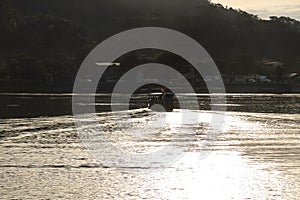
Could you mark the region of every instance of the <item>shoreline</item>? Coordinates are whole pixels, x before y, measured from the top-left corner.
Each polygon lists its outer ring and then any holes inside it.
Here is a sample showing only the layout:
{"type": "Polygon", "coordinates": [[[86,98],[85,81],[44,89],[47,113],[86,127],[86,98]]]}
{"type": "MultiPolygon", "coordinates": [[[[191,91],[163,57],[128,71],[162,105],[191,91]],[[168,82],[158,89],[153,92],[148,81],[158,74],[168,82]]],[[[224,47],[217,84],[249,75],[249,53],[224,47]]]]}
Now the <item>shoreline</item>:
{"type": "MultiPolygon", "coordinates": [[[[36,93],[45,94],[49,93],[58,94],[73,94],[73,82],[68,81],[62,82],[53,83],[49,83],[42,81],[38,81],[14,80],[0,80],[0,93],[36,93]]],[[[245,84],[225,84],[226,93],[232,93],[243,94],[247,93],[270,94],[296,94],[300,93],[300,84],[284,83],[247,83],[245,84]]],[[[98,84],[97,93],[103,94],[104,93],[112,93],[115,83],[102,83],[98,84]]],[[[153,85],[136,92],[139,93],[149,93],[159,91],[159,87],[154,85],[153,85]]],[[[203,94],[207,94],[209,93],[205,85],[196,84],[200,85],[198,87],[194,87],[195,93],[203,94]]],[[[88,88],[88,85],[85,86],[88,88]]]]}

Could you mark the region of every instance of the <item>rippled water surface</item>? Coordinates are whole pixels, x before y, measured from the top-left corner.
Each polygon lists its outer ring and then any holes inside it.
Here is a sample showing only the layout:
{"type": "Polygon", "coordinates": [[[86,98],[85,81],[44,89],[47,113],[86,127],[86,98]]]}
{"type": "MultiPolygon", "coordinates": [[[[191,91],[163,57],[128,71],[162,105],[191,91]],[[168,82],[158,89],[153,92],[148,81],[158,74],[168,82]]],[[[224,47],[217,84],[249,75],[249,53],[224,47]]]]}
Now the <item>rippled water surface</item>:
{"type": "MultiPolygon", "coordinates": [[[[121,151],[132,153],[133,157],[138,154],[156,150],[168,146],[181,146],[185,151],[167,166],[159,167],[155,165],[146,167],[131,166],[127,163],[118,163],[115,152],[109,150],[94,154],[84,146],[76,129],[71,111],[71,95],[4,94],[0,96],[1,107],[0,132],[0,168],[1,176],[0,189],[1,199],[145,199],[300,199],[300,95],[271,95],[267,94],[255,95],[249,94],[239,95],[233,94],[227,96],[227,110],[222,130],[213,138],[207,137],[207,132],[212,116],[221,114],[210,110],[209,95],[198,95],[201,110],[191,110],[187,111],[198,115],[197,123],[182,123],[181,116],[182,110],[176,109],[170,113],[158,113],[144,108],[144,97],[136,97],[137,101],[131,101],[133,110],[125,111],[120,114],[109,112],[109,95],[101,95],[96,98],[97,116],[106,139],[121,151]],[[201,157],[203,152],[212,151],[208,156],[201,157]],[[162,122],[160,128],[154,125],[162,122]]],[[[101,137],[97,137],[91,142],[98,147],[105,147],[106,140],[101,137]]]]}

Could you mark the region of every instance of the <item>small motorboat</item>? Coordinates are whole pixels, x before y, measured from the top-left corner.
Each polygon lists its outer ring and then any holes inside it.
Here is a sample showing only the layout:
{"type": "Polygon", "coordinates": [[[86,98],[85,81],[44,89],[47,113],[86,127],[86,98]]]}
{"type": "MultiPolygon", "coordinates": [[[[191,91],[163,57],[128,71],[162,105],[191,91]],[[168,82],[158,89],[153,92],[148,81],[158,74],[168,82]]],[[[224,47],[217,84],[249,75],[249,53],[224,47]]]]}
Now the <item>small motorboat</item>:
{"type": "Polygon", "coordinates": [[[163,112],[172,112],[174,108],[174,101],[175,97],[174,93],[170,92],[167,92],[163,93],[153,93],[149,94],[149,97],[148,108],[154,110],[154,111],[163,112]]]}

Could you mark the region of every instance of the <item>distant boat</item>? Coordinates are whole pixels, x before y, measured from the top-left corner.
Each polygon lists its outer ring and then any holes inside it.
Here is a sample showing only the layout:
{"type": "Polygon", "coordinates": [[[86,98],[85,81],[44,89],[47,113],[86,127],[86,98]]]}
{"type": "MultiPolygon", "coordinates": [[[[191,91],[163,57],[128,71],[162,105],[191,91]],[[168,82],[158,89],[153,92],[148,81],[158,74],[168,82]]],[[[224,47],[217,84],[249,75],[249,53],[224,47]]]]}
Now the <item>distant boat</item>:
{"type": "Polygon", "coordinates": [[[161,93],[150,93],[149,96],[148,108],[154,110],[154,111],[163,112],[172,112],[174,108],[174,100],[175,96],[174,93],[170,92],[166,92],[165,94],[161,93]]]}

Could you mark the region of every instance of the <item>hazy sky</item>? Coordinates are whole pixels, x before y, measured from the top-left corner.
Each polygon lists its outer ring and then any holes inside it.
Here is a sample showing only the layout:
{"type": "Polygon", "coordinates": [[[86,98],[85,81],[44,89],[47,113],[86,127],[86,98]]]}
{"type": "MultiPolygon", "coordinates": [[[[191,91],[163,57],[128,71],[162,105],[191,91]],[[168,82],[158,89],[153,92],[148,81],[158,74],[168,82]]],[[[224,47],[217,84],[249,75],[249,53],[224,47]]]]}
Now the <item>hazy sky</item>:
{"type": "Polygon", "coordinates": [[[212,2],[216,3],[220,3],[227,6],[235,8],[239,8],[253,14],[255,14],[262,18],[267,19],[271,16],[273,15],[278,16],[288,16],[292,18],[294,18],[300,21],[300,0],[212,0],[212,2]]]}

